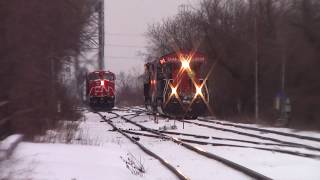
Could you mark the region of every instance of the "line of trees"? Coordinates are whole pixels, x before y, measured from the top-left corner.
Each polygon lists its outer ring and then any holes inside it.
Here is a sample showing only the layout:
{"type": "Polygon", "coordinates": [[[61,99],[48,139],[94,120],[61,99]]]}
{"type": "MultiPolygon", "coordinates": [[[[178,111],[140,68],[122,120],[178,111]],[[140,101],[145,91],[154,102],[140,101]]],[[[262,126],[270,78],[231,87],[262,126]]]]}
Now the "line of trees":
{"type": "Polygon", "coordinates": [[[75,119],[77,116],[74,107],[74,100],[67,91],[64,85],[59,81],[61,73],[65,64],[70,62],[72,58],[77,56],[86,38],[82,36],[85,28],[90,21],[89,17],[94,11],[92,7],[94,0],[32,0],[24,1],[18,0],[9,0],[5,1],[0,1],[0,82],[1,91],[0,96],[0,101],[8,101],[9,103],[6,114],[10,117],[10,131],[23,133],[30,137],[34,135],[45,131],[46,129],[54,127],[59,119],[64,118],[75,119]]]}
{"type": "Polygon", "coordinates": [[[279,116],[273,105],[275,97],[279,92],[284,91],[291,98],[292,112],[290,116],[290,125],[295,126],[307,125],[320,128],[320,73],[318,69],[320,65],[320,2],[316,0],[202,0],[198,7],[187,6],[181,9],[178,15],[150,26],[147,34],[150,42],[147,51],[147,61],[178,49],[197,49],[207,54],[209,58],[209,65],[216,64],[209,80],[209,84],[211,92],[211,106],[216,115],[224,118],[241,117],[253,118],[254,110],[254,93],[255,61],[258,60],[259,74],[259,95],[260,117],[268,122],[274,122],[279,116]],[[282,75],[283,71],[285,76],[284,88],[282,88],[282,75]]]}
{"type": "Polygon", "coordinates": [[[139,71],[133,68],[131,71],[127,72],[120,72],[120,73],[116,75],[116,102],[117,106],[135,106],[144,104],[143,85],[143,78],[139,71]]]}

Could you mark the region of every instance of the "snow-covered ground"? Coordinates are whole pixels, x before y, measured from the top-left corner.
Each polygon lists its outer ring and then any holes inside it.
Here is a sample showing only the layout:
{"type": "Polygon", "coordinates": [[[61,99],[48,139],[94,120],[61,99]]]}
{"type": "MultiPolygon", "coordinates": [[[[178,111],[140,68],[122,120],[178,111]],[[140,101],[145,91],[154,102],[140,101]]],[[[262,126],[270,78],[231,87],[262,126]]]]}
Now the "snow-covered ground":
{"type": "Polygon", "coordinates": [[[170,171],[165,168],[155,159],[146,154],[120,134],[116,132],[107,130],[113,129],[109,125],[100,122],[101,118],[97,114],[86,112],[86,121],[81,123],[77,136],[77,144],[41,143],[36,143],[24,142],[19,145],[10,159],[0,163],[0,179],[12,179],[52,180],[104,180],[108,179],[113,180],[127,180],[142,179],[167,180],[176,178],[170,171]],[[134,173],[138,171],[134,167],[140,168],[141,166],[145,169],[145,173],[134,173]],[[135,165],[126,166],[126,162],[134,162],[135,165]]]}
{"type": "MultiPolygon", "coordinates": [[[[268,151],[234,147],[215,146],[207,145],[196,145],[196,146],[213,153],[263,174],[274,179],[320,179],[320,174],[317,170],[320,169],[320,159],[315,159],[268,151]]],[[[184,124],[178,121],[169,120],[161,118],[158,118],[159,122],[157,125],[149,115],[143,115],[145,116],[134,117],[132,120],[152,129],[163,129],[164,126],[171,127],[174,123],[177,127],[177,129],[168,129],[168,131],[187,133],[223,138],[230,138],[260,142],[271,143],[278,143],[268,140],[264,140],[237,134],[230,132],[221,131],[204,127],[200,127],[192,124],[184,123],[184,124]]],[[[254,145],[241,142],[224,141],[212,139],[199,139],[192,137],[188,137],[180,135],[169,135],[175,137],[217,143],[223,143],[246,146],[278,149],[311,154],[320,155],[320,152],[301,148],[295,148],[265,145],[254,145]]],[[[194,121],[194,122],[226,128],[239,131],[267,137],[270,137],[284,141],[294,142],[308,145],[316,147],[320,147],[320,143],[316,142],[267,133],[263,133],[250,130],[246,130],[228,126],[224,127],[221,125],[216,125],[209,123],[194,121]]],[[[307,136],[320,137],[319,132],[296,132],[290,129],[282,128],[270,128],[268,129],[284,132],[288,132],[307,136]]],[[[260,127],[257,125],[250,125],[253,127],[260,127]]],[[[222,168],[223,172],[227,168],[222,168]]],[[[234,179],[240,179],[238,177],[234,179]]]]}
{"type": "MultiPolygon", "coordinates": [[[[98,114],[85,111],[85,121],[81,122],[78,130],[70,144],[54,143],[38,143],[24,142],[19,145],[11,158],[0,163],[0,178],[16,179],[75,180],[97,180],[101,179],[124,180],[144,179],[165,180],[177,179],[177,177],[168,170],[157,160],[148,155],[118,132],[112,131],[112,127],[102,120],[98,114]],[[136,168],[141,168],[146,172],[141,172],[136,168]]],[[[320,179],[320,159],[309,158],[274,152],[253,149],[234,147],[205,145],[191,144],[197,147],[242,165],[274,179],[320,179]]],[[[210,179],[252,179],[242,173],[213,160],[206,158],[170,141],[148,137],[140,136],[139,142],[161,157],[191,179],[201,180],[210,179]]],[[[229,138],[277,144],[269,140],[263,140],[252,137],[197,126],[186,122],[183,126],[182,122],[159,118],[156,124],[151,116],[143,115],[135,117],[132,115],[126,116],[135,122],[153,129],[162,129],[166,127],[168,131],[187,133],[222,138],[229,138]],[[175,124],[177,129],[170,129],[175,124]]],[[[201,139],[179,135],[169,135],[174,137],[216,143],[221,143],[246,146],[279,149],[320,155],[320,152],[306,149],[268,145],[263,145],[213,139],[201,139]]],[[[223,127],[226,128],[287,141],[305,144],[316,147],[320,147],[320,143],[277,135],[230,127],[223,127]]],[[[136,126],[126,122],[120,118],[111,119],[116,126],[128,130],[149,134],[142,131],[136,126]]],[[[298,134],[315,137],[320,137],[318,132],[300,132],[298,134]]],[[[121,115],[131,114],[135,111],[114,111],[121,115]]],[[[293,133],[291,129],[277,128],[277,131],[293,133]]],[[[107,119],[116,115],[104,112],[107,119]]],[[[222,127],[224,126],[202,122],[194,121],[200,123],[222,127]]],[[[255,125],[247,125],[254,127],[260,127],[255,125]]],[[[134,110],[140,110],[136,106],[134,110]]]]}

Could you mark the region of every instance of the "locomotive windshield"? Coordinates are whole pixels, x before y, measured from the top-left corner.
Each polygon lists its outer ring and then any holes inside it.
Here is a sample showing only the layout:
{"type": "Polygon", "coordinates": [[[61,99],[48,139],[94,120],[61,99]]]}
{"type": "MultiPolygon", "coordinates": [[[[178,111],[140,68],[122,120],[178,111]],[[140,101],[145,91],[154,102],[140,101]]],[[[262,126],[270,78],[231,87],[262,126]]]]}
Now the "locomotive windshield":
{"type": "Polygon", "coordinates": [[[99,74],[100,73],[92,73],[88,75],[88,79],[91,80],[93,80],[100,79],[99,74]]]}
{"type": "Polygon", "coordinates": [[[95,72],[88,75],[88,77],[89,81],[90,80],[105,79],[110,81],[114,81],[114,75],[112,73],[104,72],[95,72]]]}
{"type": "Polygon", "coordinates": [[[112,81],[114,80],[114,75],[110,73],[105,73],[102,75],[104,80],[105,79],[112,81]]]}

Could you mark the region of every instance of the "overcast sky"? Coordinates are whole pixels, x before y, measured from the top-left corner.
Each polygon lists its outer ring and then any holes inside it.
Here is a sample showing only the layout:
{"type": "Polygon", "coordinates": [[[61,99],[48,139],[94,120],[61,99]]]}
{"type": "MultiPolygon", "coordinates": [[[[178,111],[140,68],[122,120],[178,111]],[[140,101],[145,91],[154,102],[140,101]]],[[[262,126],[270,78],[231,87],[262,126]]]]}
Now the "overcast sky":
{"type": "Polygon", "coordinates": [[[148,24],[161,21],[162,19],[173,16],[177,14],[179,5],[184,4],[197,4],[198,0],[105,0],[105,65],[106,69],[118,73],[122,71],[126,72],[134,68],[141,72],[143,68],[143,59],[137,55],[139,51],[144,51],[147,42],[144,36],[147,30],[148,24]]]}

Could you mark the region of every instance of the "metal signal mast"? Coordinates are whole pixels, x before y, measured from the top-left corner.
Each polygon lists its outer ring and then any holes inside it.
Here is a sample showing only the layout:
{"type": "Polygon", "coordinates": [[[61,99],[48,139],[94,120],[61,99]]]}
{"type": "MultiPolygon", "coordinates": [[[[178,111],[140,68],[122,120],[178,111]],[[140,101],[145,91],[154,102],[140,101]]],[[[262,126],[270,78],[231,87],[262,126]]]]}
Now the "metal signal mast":
{"type": "MultiPolygon", "coordinates": [[[[104,70],[104,37],[105,39],[104,32],[104,0],[92,0],[89,8],[90,12],[90,16],[87,21],[85,26],[81,32],[80,38],[82,45],[76,53],[77,55],[74,62],[74,66],[76,77],[76,81],[77,86],[83,86],[85,80],[84,77],[89,68],[92,72],[92,69],[97,70],[104,70]]],[[[78,93],[82,99],[84,96],[84,87],[76,87],[82,92],[78,92],[78,93]]]]}
{"type": "Polygon", "coordinates": [[[81,61],[87,64],[95,65],[94,69],[101,70],[105,69],[104,68],[104,37],[105,39],[104,32],[104,0],[94,0],[96,1],[92,1],[91,9],[92,13],[86,25],[86,26],[82,32],[81,37],[83,44],[80,50],[79,51],[79,57],[81,61]]]}
{"type": "Polygon", "coordinates": [[[99,69],[102,70],[104,69],[104,40],[105,36],[104,31],[104,0],[100,0],[98,3],[97,7],[98,15],[98,20],[99,38],[99,50],[98,61],[99,69]]]}

